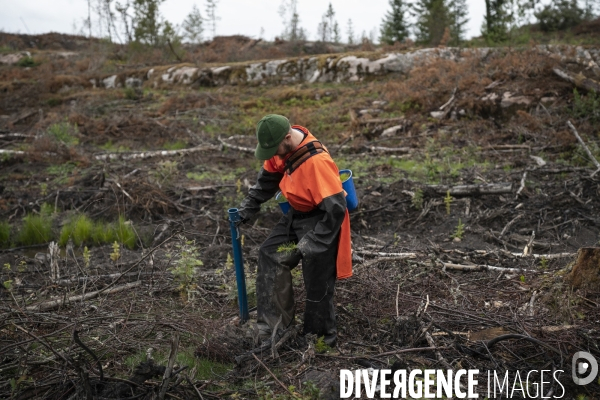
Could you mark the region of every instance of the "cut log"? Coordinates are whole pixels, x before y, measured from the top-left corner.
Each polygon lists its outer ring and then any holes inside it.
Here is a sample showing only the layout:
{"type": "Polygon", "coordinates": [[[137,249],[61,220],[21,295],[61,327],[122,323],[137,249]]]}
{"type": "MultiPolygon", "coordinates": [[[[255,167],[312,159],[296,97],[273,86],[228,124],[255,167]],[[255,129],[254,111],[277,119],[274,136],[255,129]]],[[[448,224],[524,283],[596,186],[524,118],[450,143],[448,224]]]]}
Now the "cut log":
{"type": "Polygon", "coordinates": [[[600,291],[600,247],[579,248],[577,259],[571,273],[566,276],[566,281],[575,289],[586,289],[594,291],[600,291]]]}
{"type": "Polygon", "coordinates": [[[600,83],[593,80],[585,77],[584,75],[580,74],[573,76],[564,71],[557,68],[552,69],[556,75],[565,80],[573,84],[577,87],[584,90],[589,91],[595,91],[596,93],[600,93],[600,83]]]}
{"type": "Polygon", "coordinates": [[[497,183],[493,184],[467,185],[450,186],[446,185],[428,185],[425,187],[432,190],[437,194],[446,195],[449,190],[451,196],[465,196],[470,195],[493,194],[503,194],[512,192],[512,183],[497,183]]]}

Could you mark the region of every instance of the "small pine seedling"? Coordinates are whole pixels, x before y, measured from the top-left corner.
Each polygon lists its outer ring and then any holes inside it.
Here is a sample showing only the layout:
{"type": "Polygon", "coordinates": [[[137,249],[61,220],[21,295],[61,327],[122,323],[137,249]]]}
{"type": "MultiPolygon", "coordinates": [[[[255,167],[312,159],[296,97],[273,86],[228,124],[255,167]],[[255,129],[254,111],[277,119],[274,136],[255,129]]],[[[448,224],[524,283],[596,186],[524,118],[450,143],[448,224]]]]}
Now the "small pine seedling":
{"type": "Polygon", "coordinates": [[[423,208],[423,202],[424,198],[422,189],[418,189],[414,192],[414,196],[412,198],[411,202],[413,207],[418,210],[422,210],[423,208]]]}
{"type": "Polygon", "coordinates": [[[115,262],[121,257],[120,250],[120,246],[118,242],[116,241],[115,241],[112,246],[113,251],[112,252],[110,255],[110,259],[114,262],[115,262]]]}
{"type": "Polygon", "coordinates": [[[444,199],[444,201],[446,208],[447,215],[450,215],[451,204],[453,200],[453,197],[450,196],[450,191],[448,190],[446,195],[444,199]]]}
{"type": "Polygon", "coordinates": [[[324,340],[324,336],[320,336],[315,343],[315,351],[320,354],[325,353],[330,350],[331,350],[331,348],[324,340]]]}
{"type": "Polygon", "coordinates": [[[455,231],[453,235],[451,236],[454,238],[462,239],[464,234],[464,225],[461,220],[460,217],[455,231]]]}
{"type": "Polygon", "coordinates": [[[88,269],[90,265],[91,255],[89,250],[87,246],[85,246],[83,252],[83,256],[84,268],[87,269],[88,269]]]}
{"type": "Polygon", "coordinates": [[[293,242],[288,242],[281,245],[277,248],[277,253],[290,253],[297,249],[297,244],[293,242]]]}

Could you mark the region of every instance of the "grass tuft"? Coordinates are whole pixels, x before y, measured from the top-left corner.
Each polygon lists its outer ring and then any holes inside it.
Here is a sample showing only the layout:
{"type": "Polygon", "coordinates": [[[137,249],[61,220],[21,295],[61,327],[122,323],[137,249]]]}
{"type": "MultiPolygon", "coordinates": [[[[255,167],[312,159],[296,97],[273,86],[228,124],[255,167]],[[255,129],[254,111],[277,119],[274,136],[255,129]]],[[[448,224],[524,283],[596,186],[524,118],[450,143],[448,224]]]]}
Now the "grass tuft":
{"type": "Polygon", "coordinates": [[[120,216],[115,230],[116,236],[118,241],[126,247],[130,249],[136,248],[135,247],[137,237],[135,232],[130,221],[127,221],[124,216],[120,216]]]}
{"type": "Polygon", "coordinates": [[[9,245],[10,243],[10,239],[11,227],[9,223],[1,220],[0,225],[0,247],[4,247],[9,245]]]}
{"type": "Polygon", "coordinates": [[[47,243],[52,239],[52,216],[43,212],[38,215],[29,213],[23,219],[23,225],[19,233],[18,238],[19,243],[26,246],[47,243]]]}
{"type": "Polygon", "coordinates": [[[92,240],[94,232],[94,223],[84,214],[82,214],[77,216],[63,226],[60,233],[59,242],[59,246],[65,246],[70,236],[77,247],[87,243],[88,243],[92,240]]]}

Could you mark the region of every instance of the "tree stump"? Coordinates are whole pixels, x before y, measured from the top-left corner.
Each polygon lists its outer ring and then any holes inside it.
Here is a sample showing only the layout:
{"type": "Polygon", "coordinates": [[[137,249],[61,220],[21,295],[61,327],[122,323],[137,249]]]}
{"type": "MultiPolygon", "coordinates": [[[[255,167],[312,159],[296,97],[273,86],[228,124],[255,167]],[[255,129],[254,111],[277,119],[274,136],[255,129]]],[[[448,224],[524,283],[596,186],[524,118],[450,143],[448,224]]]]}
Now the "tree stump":
{"type": "Polygon", "coordinates": [[[574,266],[570,274],[567,275],[566,280],[574,289],[588,289],[596,291],[600,290],[600,247],[588,247],[586,248],[580,248],[578,252],[578,256],[574,266]]]}

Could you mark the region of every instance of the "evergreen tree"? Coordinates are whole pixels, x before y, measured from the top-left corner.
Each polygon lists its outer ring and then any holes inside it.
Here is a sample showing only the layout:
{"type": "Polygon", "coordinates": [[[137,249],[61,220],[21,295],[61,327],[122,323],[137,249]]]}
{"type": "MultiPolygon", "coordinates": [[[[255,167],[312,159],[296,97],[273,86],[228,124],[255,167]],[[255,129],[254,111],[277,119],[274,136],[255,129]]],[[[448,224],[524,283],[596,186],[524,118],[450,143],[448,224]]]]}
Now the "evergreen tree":
{"type": "Polygon", "coordinates": [[[448,6],[450,14],[450,28],[451,40],[450,44],[454,46],[458,46],[462,41],[466,32],[466,25],[469,20],[467,16],[468,14],[468,10],[466,0],[450,0],[448,6]]]}
{"type": "Polygon", "coordinates": [[[159,6],[164,0],[134,0],[133,4],[134,12],[134,37],[137,42],[148,44],[155,46],[159,44],[161,36],[162,21],[160,21],[159,6]]]}
{"type": "Polygon", "coordinates": [[[335,13],[334,9],[333,11],[332,3],[330,2],[327,10],[324,16],[325,20],[326,18],[328,23],[327,24],[329,42],[334,40],[334,31],[333,33],[335,23],[334,19],[335,13]]]}
{"type": "Polygon", "coordinates": [[[300,19],[297,10],[297,0],[283,0],[281,6],[280,4],[279,12],[284,24],[284,30],[281,37],[285,40],[293,41],[306,40],[306,36],[304,30],[300,25],[300,19]]]}
{"type": "Polygon", "coordinates": [[[209,27],[212,33],[212,40],[216,35],[216,31],[217,21],[221,19],[216,14],[216,7],[219,0],[207,0],[206,9],[206,13],[207,17],[206,21],[209,23],[209,27]]]}
{"type": "Polygon", "coordinates": [[[317,30],[317,34],[321,41],[326,42],[336,41],[336,39],[338,43],[340,39],[339,26],[334,19],[335,13],[331,3],[329,3],[326,13],[322,16],[322,20],[319,24],[317,30]]]}
{"type": "Polygon", "coordinates": [[[408,37],[408,30],[405,18],[405,14],[407,10],[407,6],[403,0],[390,0],[389,3],[391,10],[387,12],[382,24],[380,31],[380,41],[391,45],[398,41],[399,43],[408,37]]]}
{"type": "Polygon", "coordinates": [[[581,23],[584,19],[586,15],[586,10],[579,7],[577,0],[558,0],[546,6],[540,11],[535,13],[540,25],[540,29],[544,31],[556,31],[569,29],[581,23]]]}
{"type": "Polygon", "coordinates": [[[183,33],[183,37],[187,39],[190,43],[199,44],[202,40],[202,34],[204,30],[203,25],[203,19],[199,10],[195,3],[191,11],[185,19],[182,24],[183,33]]]}
{"type": "Polygon", "coordinates": [[[484,18],[484,23],[482,29],[482,34],[489,43],[504,41],[508,36],[508,24],[510,19],[509,4],[506,0],[485,0],[486,6],[486,14],[484,18]]]}
{"type": "Polygon", "coordinates": [[[341,39],[340,30],[337,20],[334,24],[333,29],[333,42],[337,44],[340,43],[341,39]]]}
{"type": "Polygon", "coordinates": [[[317,28],[317,35],[320,40],[320,41],[325,42],[329,41],[329,35],[328,20],[323,17],[317,28]]]}
{"type": "Polygon", "coordinates": [[[347,29],[347,42],[349,45],[353,45],[355,40],[354,34],[355,36],[352,20],[350,19],[348,20],[347,29]]]}
{"type": "Polygon", "coordinates": [[[415,26],[415,32],[417,41],[428,45],[437,46],[441,41],[444,35],[445,30],[449,27],[451,18],[449,10],[445,0],[418,0],[413,7],[415,15],[417,19],[415,26]]]}

